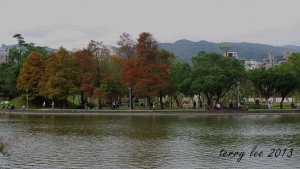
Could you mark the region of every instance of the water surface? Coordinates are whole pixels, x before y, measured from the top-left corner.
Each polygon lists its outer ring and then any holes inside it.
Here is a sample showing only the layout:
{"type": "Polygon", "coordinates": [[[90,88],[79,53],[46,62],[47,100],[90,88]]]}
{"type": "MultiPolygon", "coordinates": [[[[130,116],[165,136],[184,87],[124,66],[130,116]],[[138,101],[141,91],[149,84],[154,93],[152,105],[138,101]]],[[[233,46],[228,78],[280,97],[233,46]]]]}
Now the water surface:
{"type": "Polygon", "coordinates": [[[0,135],[6,144],[10,156],[0,156],[0,168],[298,168],[300,159],[300,115],[245,115],[241,116],[235,115],[174,116],[128,115],[12,115],[0,115],[0,135]],[[258,153],[263,152],[261,157],[250,157],[251,152],[256,145],[258,153]],[[227,157],[229,152],[237,152],[235,156],[231,155],[227,157]],[[267,156],[272,152],[271,148],[275,150],[271,158],[267,156]],[[225,150],[220,154],[221,149],[225,150]]]}

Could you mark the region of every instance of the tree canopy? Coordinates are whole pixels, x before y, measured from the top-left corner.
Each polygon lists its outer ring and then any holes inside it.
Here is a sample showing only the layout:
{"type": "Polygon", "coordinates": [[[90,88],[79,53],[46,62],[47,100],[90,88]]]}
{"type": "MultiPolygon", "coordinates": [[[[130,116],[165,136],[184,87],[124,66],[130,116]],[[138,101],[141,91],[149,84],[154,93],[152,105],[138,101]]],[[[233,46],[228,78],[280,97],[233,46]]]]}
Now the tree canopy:
{"type": "Polygon", "coordinates": [[[194,56],[190,59],[192,59],[193,67],[191,71],[191,77],[192,79],[191,88],[193,91],[202,92],[206,95],[209,105],[214,98],[217,102],[234,86],[245,76],[245,69],[241,62],[234,58],[230,58],[224,57],[217,53],[211,53],[199,52],[198,56],[194,56]]]}

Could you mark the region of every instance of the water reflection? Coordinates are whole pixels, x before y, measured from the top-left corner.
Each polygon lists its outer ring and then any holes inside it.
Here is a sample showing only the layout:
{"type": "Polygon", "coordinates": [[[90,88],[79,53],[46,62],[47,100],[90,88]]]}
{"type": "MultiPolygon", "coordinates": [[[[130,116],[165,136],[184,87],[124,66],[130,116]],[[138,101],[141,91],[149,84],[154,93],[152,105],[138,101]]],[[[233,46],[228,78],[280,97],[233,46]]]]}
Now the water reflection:
{"type": "Polygon", "coordinates": [[[11,157],[0,156],[0,168],[108,168],[271,168],[282,167],[296,168],[299,158],[300,136],[298,132],[300,128],[300,117],[296,115],[256,115],[234,116],[120,116],[88,116],[76,115],[72,116],[56,115],[23,115],[5,114],[0,117],[0,135],[10,143],[9,150],[11,157]],[[283,157],[271,158],[267,157],[272,148],[278,149],[293,148],[293,157],[283,157]],[[245,152],[245,156],[237,163],[237,157],[219,157],[221,149],[228,151],[245,152]],[[253,146],[257,146],[257,150],[265,152],[263,157],[249,157],[253,146]]]}

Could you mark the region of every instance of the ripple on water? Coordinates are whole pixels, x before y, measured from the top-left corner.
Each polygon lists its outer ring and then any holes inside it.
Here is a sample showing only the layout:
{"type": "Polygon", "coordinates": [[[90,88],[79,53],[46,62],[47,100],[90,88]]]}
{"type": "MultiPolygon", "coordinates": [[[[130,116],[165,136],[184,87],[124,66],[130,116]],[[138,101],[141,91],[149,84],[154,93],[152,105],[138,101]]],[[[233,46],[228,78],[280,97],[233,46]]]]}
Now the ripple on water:
{"type": "Polygon", "coordinates": [[[298,166],[300,139],[298,132],[300,128],[300,118],[296,116],[184,116],[77,116],[45,116],[41,117],[31,116],[16,116],[9,118],[0,118],[0,135],[9,141],[11,145],[9,149],[10,157],[0,156],[0,168],[287,168],[294,168],[298,166]],[[291,157],[270,158],[266,157],[271,148],[294,148],[295,154],[291,157]],[[237,157],[218,157],[221,149],[228,151],[238,151],[247,154],[237,163],[237,157]],[[248,157],[254,146],[265,153],[262,158],[248,157]]]}

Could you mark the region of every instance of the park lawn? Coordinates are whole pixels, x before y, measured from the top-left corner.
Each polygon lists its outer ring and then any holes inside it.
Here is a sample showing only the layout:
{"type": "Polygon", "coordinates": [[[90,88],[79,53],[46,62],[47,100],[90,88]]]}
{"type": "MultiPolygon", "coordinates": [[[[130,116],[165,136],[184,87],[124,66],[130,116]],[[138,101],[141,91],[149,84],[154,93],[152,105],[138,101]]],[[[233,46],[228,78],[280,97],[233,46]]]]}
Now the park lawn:
{"type": "MultiPolygon", "coordinates": [[[[11,100],[7,100],[5,101],[9,101],[10,106],[14,105],[16,109],[21,109],[21,108],[24,104],[26,107],[26,100],[27,99],[23,98],[23,96],[19,96],[11,100]]],[[[7,107],[7,103],[5,106],[7,107]]],[[[2,105],[1,106],[2,108],[2,105]]],[[[29,106],[30,108],[30,105],[29,106]]]]}

